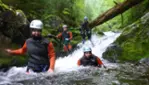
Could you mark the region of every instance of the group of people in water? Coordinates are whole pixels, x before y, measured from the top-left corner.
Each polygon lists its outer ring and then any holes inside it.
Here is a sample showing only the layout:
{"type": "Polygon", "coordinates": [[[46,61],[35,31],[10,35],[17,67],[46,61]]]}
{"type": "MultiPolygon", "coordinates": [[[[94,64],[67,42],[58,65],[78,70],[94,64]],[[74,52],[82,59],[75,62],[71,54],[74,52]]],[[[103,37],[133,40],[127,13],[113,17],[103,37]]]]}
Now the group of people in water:
{"type": "MultiPolygon", "coordinates": [[[[46,72],[46,71],[50,72],[54,72],[54,71],[56,56],[54,49],[54,47],[51,41],[50,41],[46,38],[42,36],[42,32],[43,24],[41,20],[34,20],[30,22],[31,33],[31,37],[27,39],[22,47],[22,48],[14,50],[10,49],[6,49],[6,50],[8,53],[18,55],[27,53],[29,57],[29,58],[26,71],[28,74],[30,71],[39,72],[46,72]]],[[[99,67],[103,66],[105,67],[101,60],[96,56],[93,54],[92,53],[92,49],[89,47],[87,46],[83,48],[84,55],[76,62],[78,66],[82,65],[83,66],[92,66],[99,67]]],[[[60,38],[62,38],[64,46],[64,51],[68,51],[72,49],[72,45],[71,47],[70,42],[72,39],[72,32],[69,32],[67,29],[67,25],[63,25],[63,32],[62,32],[55,37],[60,38]]],[[[89,40],[91,37],[91,31],[88,27],[88,18],[86,17],[84,17],[84,22],[81,26],[81,33],[83,40],[82,42],[84,43],[85,41],[85,36],[87,35],[89,40]]]]}

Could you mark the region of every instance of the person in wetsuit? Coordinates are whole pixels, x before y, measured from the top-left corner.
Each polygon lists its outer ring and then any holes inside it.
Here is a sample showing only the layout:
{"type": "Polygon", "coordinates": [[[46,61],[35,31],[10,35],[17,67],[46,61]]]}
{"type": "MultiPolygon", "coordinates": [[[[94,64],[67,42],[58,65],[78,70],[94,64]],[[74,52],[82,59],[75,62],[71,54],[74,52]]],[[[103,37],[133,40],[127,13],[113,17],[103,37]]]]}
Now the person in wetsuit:
{"type": "Polygon", "coordinates": [[[88,17],[86,15],[84,18],[84,21],[81,25],[80,34],[81,32],[82,40],[83,45],[85,41],[86,39],[86,35],[90,41],[91,39],[91,29],[89,27],[88,17]]]}
{"type": "Polygon", "coordinates": [[[101,67],[105,67],[103,63],[102,62],[99,57],[98,57],[93,54],[92,55],[92,51],[90,47],[87,46],[83,48],[84,55],[79,59],[77,63],[79,67],[80,66],[82,65],[83,66],[90,66],[101,67]]]}
{"type": "Polygon", "coordinates": [[[70,42],[72,39],[72,32],[68,31],[67,26],[68,25],[63,25],[63,32],[59,33],[56,37],[60,39],[62,39],[64,47],[62,48],[64,48],[64,52],[66,52],[71,51],[72,47],[70,43],[70,42]]]}
{"type": "Polygon", "coordinates": [[[33,20],[30,24],[31,32],[31,36],[32,34],[31,38],[28,38],[25,42],[22,48],[16,50],[6,49],[7,52],[11,54],[16,54],[18,55],[23,54],[27,52],[27,53],[29,57],[27,68],[26,72],[27,71],[29,74],[30,70],[31,70],[35,72],[46,72],[44,71],[52,72],[54,71],[55,63],[55,53],[54,48],[52,42],[51,42],[47,39],[43,37],[42,37],[41,33],[42,33],[43,24],[42,21],[38,20],[33,20]]]}

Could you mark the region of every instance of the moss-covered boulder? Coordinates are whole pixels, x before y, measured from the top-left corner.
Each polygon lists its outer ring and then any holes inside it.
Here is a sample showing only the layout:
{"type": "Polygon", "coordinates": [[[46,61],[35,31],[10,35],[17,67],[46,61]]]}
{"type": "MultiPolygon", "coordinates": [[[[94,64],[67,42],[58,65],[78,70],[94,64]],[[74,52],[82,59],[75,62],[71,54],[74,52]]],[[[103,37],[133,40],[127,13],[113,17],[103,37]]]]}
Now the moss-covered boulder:
{"type": "Polygon", "coordinates": [[[111,44],[106,50],[107,51],[103,53],[104,59],[105,57],[108,61],[113,62],[117,62],[117,58],[122,54],[122,50],[119,46],[115,44],[111,44]],[[107,54],[108,54],[108,55],[107,56],[107,54]]]}
{"type": "Polygon", "coordinates": [[[0,1],[0,68],[3,67],[8,67],[12,65],[21,65],[25,62],[26,58],[24,57],[18,57],[12,56],[6,53],[5,50],[7,48],[18,48],[18,44],[19,45],[21,46],[24,42],[25,39],[29,37],[30,32],[29,31],[28,25],[29,23],[24,13],[22,12],[24,11],[19,10],[15,10],[12,8],[8,6],[1,2],[1,0],[0,1]]]}
{"type": "Polygon", "coordinates": [[[114,43],[115,44],[121,49],[122,49],[122,51],[120,54],[119,51],[115,51],[115,49],[109,49],[103,53],[103,58],[108,59],[112,58],[112,59],[116,56],[110,56],[113,55],[119,55],[115,57],[117,58],[115,59],[122,61],[129,61],[134,62],[140,60],[142,58],[149,57],[149,50],[148,52],[149,48],[149,13],[146,13],[143,17],[132,24],[133,25],[128,26],[125,28],[120,36],[114,43]]]}
{"type": "Polygon", "coordinates": [[[29,28],[26,26],[28,26],[28,22],[26,17],[24,13],[20,10],[14,10],[10,7],[6,5],[1,2],[0,3],[0,29],[1,33],[7,37],[9,37],[12,41],[13,42],[18,44],[22,44],[27,37],[28,37],[30,33],[29,32],[29,28]]]}

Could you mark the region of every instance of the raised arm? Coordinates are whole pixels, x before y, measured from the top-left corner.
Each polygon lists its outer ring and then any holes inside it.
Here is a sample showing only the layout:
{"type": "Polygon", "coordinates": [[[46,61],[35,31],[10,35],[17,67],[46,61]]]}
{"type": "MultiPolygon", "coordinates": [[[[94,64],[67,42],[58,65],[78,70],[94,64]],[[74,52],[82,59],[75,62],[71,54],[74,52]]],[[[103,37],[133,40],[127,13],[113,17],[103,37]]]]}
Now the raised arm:
{"type": "Polygon", "coordinates": [[[60,33],[55,37],[60,38],[62,37],[62,33],[60,33]]]}

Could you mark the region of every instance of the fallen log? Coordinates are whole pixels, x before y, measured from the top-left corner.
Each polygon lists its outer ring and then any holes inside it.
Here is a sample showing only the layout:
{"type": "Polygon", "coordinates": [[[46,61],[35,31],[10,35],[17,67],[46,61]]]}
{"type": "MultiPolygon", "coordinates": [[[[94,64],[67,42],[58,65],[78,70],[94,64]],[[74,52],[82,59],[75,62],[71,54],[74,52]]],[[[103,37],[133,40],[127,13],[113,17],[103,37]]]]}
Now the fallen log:
{"type": "Polygon", "coordinates": [[[120,14],[121,14],[126,11],[130,8],[131,8],[136,5],[139,4],[145,0],[126,0],[125,2],[117,4],[117,5],[107,11],[101,15],[99,15],[96,19],[89,23],[89,27],[92,28],[96,26],[100,25],[109,20],[120,14]]]}

